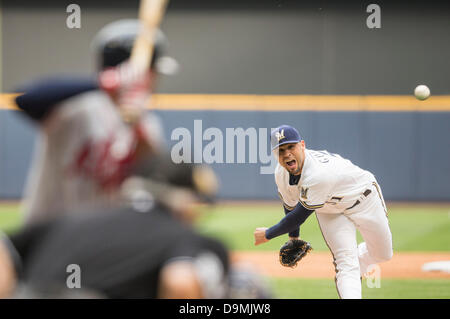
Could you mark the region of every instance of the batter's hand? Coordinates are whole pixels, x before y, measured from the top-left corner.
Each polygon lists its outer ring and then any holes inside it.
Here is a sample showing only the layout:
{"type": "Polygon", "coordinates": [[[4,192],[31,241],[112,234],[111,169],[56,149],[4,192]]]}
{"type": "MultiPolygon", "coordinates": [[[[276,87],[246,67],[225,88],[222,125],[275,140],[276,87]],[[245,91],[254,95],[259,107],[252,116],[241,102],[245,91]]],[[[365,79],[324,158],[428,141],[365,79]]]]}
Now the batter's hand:
{"type": "Polygon", "coordinates": [[[115,67],[108,68],[99,74],[99,86],[113,98],[118,105],[123,120],[127,123],[135,124],[146,110],[151,91],[152,79],[152,74],[150,70],[142,70],[127,61],[115,67]]]}
{"type": "Polygon", "coordinates": [[[267,228],[261,227],[263,228],[256,228],[255,232],[254,230],[255,246],[269,241],[265,236],[267,228]]]}

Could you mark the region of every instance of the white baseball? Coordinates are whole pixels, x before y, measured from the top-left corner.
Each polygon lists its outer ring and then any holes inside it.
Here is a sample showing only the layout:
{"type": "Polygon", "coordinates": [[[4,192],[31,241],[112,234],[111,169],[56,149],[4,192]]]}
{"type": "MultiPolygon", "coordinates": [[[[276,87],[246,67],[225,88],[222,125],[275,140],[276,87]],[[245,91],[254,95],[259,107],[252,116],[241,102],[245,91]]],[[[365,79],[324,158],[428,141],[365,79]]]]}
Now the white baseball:
{"type": "Polygon", "coordinates": [[[425,85],[419,85],[415,88],[414,93],[417,99],[422,100],[426,100],[430,95],[430,89],[425,85]]]}

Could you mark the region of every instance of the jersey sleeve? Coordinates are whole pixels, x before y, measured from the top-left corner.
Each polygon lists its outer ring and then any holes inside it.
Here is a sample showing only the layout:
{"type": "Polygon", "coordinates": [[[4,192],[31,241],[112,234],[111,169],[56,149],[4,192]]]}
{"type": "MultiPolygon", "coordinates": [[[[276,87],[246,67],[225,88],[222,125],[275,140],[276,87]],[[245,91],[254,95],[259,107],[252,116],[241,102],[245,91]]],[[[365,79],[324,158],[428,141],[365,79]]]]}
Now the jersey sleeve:
{"type": "MultiPolygon", "coordinates": [[[[287,215],[293,211],[296,207],[298,205],[298,201],[295,201],[295,199],[291,199],[289,195],[284,189],[282,182],[282,178],[280,177],[279,172],[276,171],[275,178],[276,183],[278,188],[278,195],[282,203],[284,210],[285,215],[287,215]],[[282,194],[283,190],[285,194],[286,200],[284,198],[282,194]]],[[[297,227],[297,228],[289,232],[289,236],[292,237],[299,237],[300,235],[300,227],[297,227]]],[[[280,169],[279,166],[278,169],[280,169]]]]}
{"type": "Polygon", "coordinates": [[[334,184],[334,177],[323,174],[311,177],[301,188],[300,191],[300,196],[299,201],[303,207],[309,210],[314,210],[322,208],[327,200],[328,200],[331,189],[334,184]]]}
{"type": "Polygon", "coordinates": [[[85,92],[98,89],[98,85],[94,77],[81,77],[77,78],[64,76],[55,76],[44,79],[40,79],[26,84],[19,87],[16,91],[24,93],[15,98],[16,104],[29,117],[37,121],[41,121],[47,117],[55,108],[59,103],[75,95],[85,92]]]}
{"type": "Polygon", "coordinates": [[[296,204],[293,204],[293,201],[287,200],[290,203],[288,204],[287,205],[286,201],[281,193],[279,189],[278,190],[278,195],[280,199],[282,202],[284,209],[288,211],[292,211],[295,208],[296,204]],[[292,205],[289,205],[290,204],[292,205]]]}
{"type": "Polygon", "coordinates": [[[292,196],[289,192],[287,188],[287,184],[284,180],[283,182],[283,177],[280,171],[281,169],[278,165],[275,172],[275,182],[277,186],[278,195],[282,202],[285,209],[289,211],[291,211],[295,208],[298,203],[298,198],[297,200],[296,196],[292,196]]]}

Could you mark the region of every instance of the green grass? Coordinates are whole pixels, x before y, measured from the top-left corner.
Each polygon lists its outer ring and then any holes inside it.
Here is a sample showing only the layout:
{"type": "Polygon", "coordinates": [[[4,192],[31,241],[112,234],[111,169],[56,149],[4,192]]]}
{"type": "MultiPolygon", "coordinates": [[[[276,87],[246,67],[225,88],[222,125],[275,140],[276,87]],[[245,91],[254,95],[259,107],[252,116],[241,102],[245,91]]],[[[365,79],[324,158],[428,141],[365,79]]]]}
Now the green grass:
{"type": "MultiPolygon", "coordinates": [[[[206,234],[217,237],[224,241],[231,250],[277,250],[283,242],[287,240],[287,235],[276,238],[265,244],[257,246],[253,246],[253,232],[256,227],[269,227],[279,221],[284,215],[281,207],[269,204],[265,206],[218,206],[211,213],[203,214],[198,223],[198,227],[206,234]]],[[[396,206],[389,208],[390,225],[393,236],[394,251],[450,251],[450,206],[433,207],[396,206]]],[[[324,251],[328,250],[322,236],[315,216],[311,215],[301,227],[301,237],[312,243],[314,249],[318,251],[324,251]]],[[[361,237],[358,233],[358,240],[362,241],[361,237]]]]}
{"type": "MultiPolygon", "coordinates": [[[[284,215],[282,208],[277,205],[244,206],[218,206],[213,211],[203,215],[198,224],[199,229],[206,234],[222,239],[232,250],[278,250],[282,243],[287,240],[287,235],[276,238],[263,245],[253,246],[253,232],[256,227],[268,227],[278,222],[284,215]]],[[[410,205],[402,206],[392,205],[389,209],[389,218],[393,239],[395,251],[450,251],[450,206],[436,206],[410,205]]],[[[363,281],[363,298],[376,299],[416,299],[429,298],[436,299],[441,298],[446,299],[450,298],[450,279],[417,280],[387,279],[381,281],[381,288],[368,288],[365,281],[363,281]]],[[[338,298],[334,281],[330,279],[267,278],[276,298],[299,299],[334,299],[338,298]]],[[[315,250],[322,251],[328,251],[322,236],[315,217],[311,216],[301,227],[301,236],[311,242],[315,250]]],[[[362,241],[361,237],[358,233],[358,240],[362,241]]]]}
{"type": "MultiPolygon", "coordinates": [[[[202,214],[196,226],[202,233],[221,239],[231,250],[278,250],[282,243],[286,242],[287,236],[280,236],[263,245],[253,246],[253,232],[256,227],[268,227],[278,222],[284,215],[281,205],[274,204],[254,205],[218,205],[207,213],[202,214]]],[[[415,205],[397,206],[393,206],[389,208],[389,217],[395,251],[450,251],[450,206],[431,206],[415,205]]],[[[381,288],[369,288],[363,280],[363,298],[390,298],[394,299],[409,298],[450,298],[450,280],[446,279],[421,280],[381,280],[381,288]]],[[[318,299],[334,299],[338,297],[333,279],[267,278],[275,298],[318,299]]],[[[10,233],[22,225],[22,220],[18,204],[0,204],[0,230],[10,233]]],[[[301,228],[301,236],[312,243],[315,250],[322,251],[328,251],[318,226],[316,218],[312,215],[301,228]]]]}
{"type": "MultiPolygon", "coordinates": [[[[450,280],[435,279],[429,280],[406,280],[400,279],[390,280],[381,280],[379,288],[368,288],[365,279],[362,283],[362,296],[366,299],[450,299],[450,280]]],[[[272,290],[275,298],[290,299],[338,299],[338,295],[336,289],[334,281],[326,279],[272,278],[268,280],[269,286],[272,290]]]]}
{"type": "MultiPolygon", "coordinates": [[[[282,243],[286,241],[287,235],[276,238],[265,244],[257,246],[253,246],[253,232],[256,227],[269,227],[279,221],[285,215],[280,205],[270,203],[257,205],[218,205],[207,213],[202,214],[196,226],[202,233],[221,239],[231,250],[278,250],[282,243]]],[[[450,251],[450,206],[429,206],[431,207],[406,205],[389,207],[389,218],[395,251],[450,251]]],[[[0,229],[8,233],[19,227],[22,223],[22,219],[19,213],[19,204],[0,204],[0,229]]],[[[301,228],[301,237],[312,243],[314,249],[318,251],[327,251],[328,249],[323,239],[315,216],[311,215],[301,228]]],[[[361,237],[358,233],[358,240],[362,241],[361,237]]]]}
{"type": "Polygon", "coordinates": [[[20,209],[18,204],[11,203],[5,204],[3,202],[0,206],[0,230],[8,233],[13,231],[21,226],[22,222],[22,215],[19,213],[20,209]]]}

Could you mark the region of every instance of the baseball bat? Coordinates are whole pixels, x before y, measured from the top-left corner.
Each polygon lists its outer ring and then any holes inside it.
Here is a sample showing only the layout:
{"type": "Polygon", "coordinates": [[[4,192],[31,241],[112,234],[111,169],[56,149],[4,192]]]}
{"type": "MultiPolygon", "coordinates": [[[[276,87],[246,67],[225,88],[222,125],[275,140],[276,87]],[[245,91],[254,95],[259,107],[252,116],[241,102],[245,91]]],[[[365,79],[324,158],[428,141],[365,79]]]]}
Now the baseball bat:
{"type": "Polygon", "coordinates": [[[154,49],[154,40],[159,26],[164,15],[169,0],[141,0],[140,4],[139,13],[140,29],[132,48],[130,59],[119,70],[119,75],[121,83],[131,83],[130,87],[126,88],[119,103],[122,117],[124,121],[132,125],[138,122],[142,114],[146,108],[145,103],[149,88],[148,84],[150,80],[148,72],[153,55],[154,49]]]}
{"type": "Polygon", "coordinates": [[[131,52],[130,63],[134,66],[142,70],[147,70],[150,66],[151,58],[153,54],[155,33],[159,26],[164,15],[168,0],[141,0],[139,11],[139,19],[142,26],[141,31],[137,37],[131,52]]]}

